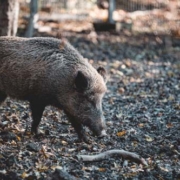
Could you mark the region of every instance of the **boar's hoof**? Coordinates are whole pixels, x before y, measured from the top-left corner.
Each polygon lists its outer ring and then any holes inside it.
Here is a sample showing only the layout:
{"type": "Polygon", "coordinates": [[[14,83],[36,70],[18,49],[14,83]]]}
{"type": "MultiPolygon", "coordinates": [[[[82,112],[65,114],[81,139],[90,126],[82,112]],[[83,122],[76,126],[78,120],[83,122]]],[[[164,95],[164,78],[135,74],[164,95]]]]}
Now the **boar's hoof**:
{"type": "Polygon", "coordinates": [[[31,127],[31,134],[33,135],[37,135],[38,133],[38,129],[33,127],[31,127]]]}
{"type": "Polygon", "coordinates": [[[39,129],[35,128],[31,128],[31,134],[34,135],[35,138],[39,138],[43,136],[44,134],[41,132],[37,130],[39,129]]]}

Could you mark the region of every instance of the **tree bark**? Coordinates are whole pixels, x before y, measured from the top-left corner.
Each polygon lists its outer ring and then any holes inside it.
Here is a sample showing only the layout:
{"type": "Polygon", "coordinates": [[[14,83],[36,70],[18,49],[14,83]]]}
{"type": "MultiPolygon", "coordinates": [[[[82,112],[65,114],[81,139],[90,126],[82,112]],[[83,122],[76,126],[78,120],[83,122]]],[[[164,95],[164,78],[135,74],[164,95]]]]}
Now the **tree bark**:
{"type": "Polygon", "coordinates": [[[0,0],[0,36],[15,36],[17,32],[18,24],[19,5],[19,4],[18,0],[0,0]]]}

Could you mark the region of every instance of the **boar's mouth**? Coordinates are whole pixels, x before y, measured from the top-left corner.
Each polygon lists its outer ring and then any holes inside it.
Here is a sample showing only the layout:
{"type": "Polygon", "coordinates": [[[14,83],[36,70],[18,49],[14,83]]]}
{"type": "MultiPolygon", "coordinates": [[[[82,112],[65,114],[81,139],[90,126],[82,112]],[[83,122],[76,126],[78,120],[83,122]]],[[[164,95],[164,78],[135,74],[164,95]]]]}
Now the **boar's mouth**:
{"type": "Polygon", "coordinates": [[[93,123],[91,119],[87,119],[83,121],[83,125],[87,127],[92,131],[93,135],[94,136],[103,137],[107,135],[106,132],[106,130],[102,128],[102,127],[97,124],[99,123],[94,123],[94,120],[93,123]]]}

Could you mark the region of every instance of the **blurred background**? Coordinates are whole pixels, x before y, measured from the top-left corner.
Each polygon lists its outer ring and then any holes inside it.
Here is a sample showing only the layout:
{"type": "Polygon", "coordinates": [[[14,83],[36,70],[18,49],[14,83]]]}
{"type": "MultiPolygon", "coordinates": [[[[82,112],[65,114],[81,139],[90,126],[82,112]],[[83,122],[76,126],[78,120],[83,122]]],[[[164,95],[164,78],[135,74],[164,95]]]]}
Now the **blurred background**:
{"type": "MultiPolygon", "coordinates": [[[[18,29],[17,36],[38,36],[40,32],[55,36],[64,32],[89,33],[93,31],[111,31],[119,33],[119,32],[132,33],[140,33],[165,34],[180,37],[180,0],[84,0],[35,0],[8,0],[6,4],[2,4],[3,0],[1,0],[0,8],[4,9],[0,13],[1,17],[7,11],[14,11],[14,17],[18,16],[18,29]],[[17,6],[19,2],[19,11],[17,6]],[[33,30],[30,26],[33,26],[33,30]]],[[[1,18],[0,28],[3,28],[3,23],[4,19],[1,18]]]]}
{"type": "Polygon", "coordinates": [[[37,10],[37,16],[33,18],[35,31],[33,35],[37,36],[39,32],[40,33],[45,33],[55,36],[59,33],[66,31],[74,32],[79,33],[90,32],[95,30],[100,31],[114,31],[118,32],[135,33],[142,33],[165,34],[176,36],[180,36],[180,0],[108,0],[47,0],[39,0],[38,2],[35,0],[20,0],[19,3],[20,7],[18,27],[18,35],[23,36],[24,31],[27,30],[30,13],[36,13],[37,10]]]}

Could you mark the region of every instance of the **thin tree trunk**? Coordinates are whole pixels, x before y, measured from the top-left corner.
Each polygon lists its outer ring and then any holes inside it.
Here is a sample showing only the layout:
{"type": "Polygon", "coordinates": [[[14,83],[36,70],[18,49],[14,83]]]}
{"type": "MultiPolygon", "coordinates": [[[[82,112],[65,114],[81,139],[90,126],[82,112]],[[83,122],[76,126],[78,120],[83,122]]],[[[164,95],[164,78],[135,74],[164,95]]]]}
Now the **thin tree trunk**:
{"type": "Polygon", "coordinates": [[[18,24],[19,5],[19,4],[18,0],[0,0],[0,36],[15,36],[17,32],[18,24]]]}
{"type": "Polygon", "coordinates": [[[114,23],[113,17],[113,13],[115,8],[115,0],[109,0],[108,14],[108,22],[110,23],[114,23]]]}
{"type": "Polygon", "coordinates": [[[26,37],[31,37],[33,36],[35,23],[37,22],[38,18],[38,12],[37,14],[38,10],[38,0],[31,0],[30,5],[30,15],[29,22],[27,30],[25,34],[26,37]]]}

